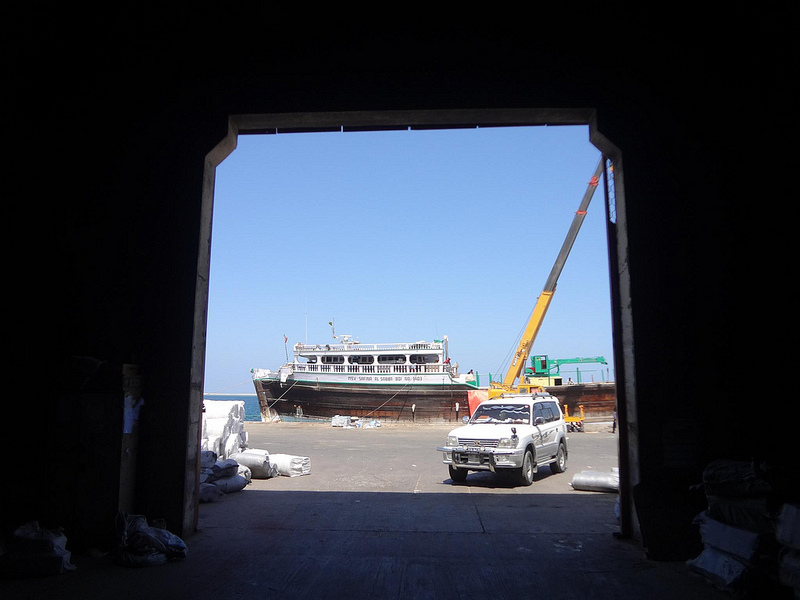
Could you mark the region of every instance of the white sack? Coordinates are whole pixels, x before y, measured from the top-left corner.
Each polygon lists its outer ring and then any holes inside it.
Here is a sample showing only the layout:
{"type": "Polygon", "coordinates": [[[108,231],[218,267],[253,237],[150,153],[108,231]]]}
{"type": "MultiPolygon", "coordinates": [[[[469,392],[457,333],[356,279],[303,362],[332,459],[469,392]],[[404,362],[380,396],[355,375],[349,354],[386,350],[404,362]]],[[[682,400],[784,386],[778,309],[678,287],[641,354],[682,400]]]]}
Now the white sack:
{"type": "Polygon", "coordinates": [[[199,482],[200,484],[213,482],[214,478],[214,472],[212,468],[201,468],[199,475],[199,482]]]}
{"type": "Polygon", "coordinates": [[[792,548],[796,550],[800,550],[800,506],[793,504],[784,504],[781,509],[778,515],[775,534],[777,541],[784,545],[792,548]]]}
{"type": "Polygon", "coordinates": [[[229,418],[225,417],[226,418],[204,418],[204,435],[209,438],[216,437],[226,437],[230,435],[233,422],[229,418]]]}
{"type": "Polygon", "coordinates": [[[235,460],[240,464],[249,467],[252,473],[252,477],[259,479],[273,477],[275,470],[271,468],[270,456],[268,450],[256,449],[248,449],[234,454],[229,457],[235,460]]]}
{"type": "Polygon", "coordinates": [[[694,522],[699,522],[701,538],[703,543],[747,561],[754,559],[762,545],[761,536],[757,533],[719,522],[704,515],[694,522]]]}
{"type": "Polygon", "coordinates": [[[218,460],[212,468],[214,473],[215,479],[229,477],[236,474],[238,470],[238,463],[233,459],[228,459],[224,460],[218,460]]]}
{"type": "Polygon", "coordinates": [[[217,480],[212,484],[218,487],[223,493],[231,493],[241,491],[248,483],[244,476],[237,474],[229,477],[224,477],[217,480]]]}
{"type": "Polygon", "coordinates": [[[585,491],[614,492],[619,492],[619,476],[618,472],[604,473],[593,471],[584,471],[574,476],[571,484],[573,489],[585,491]]]}
{"type": "Polygon", "coordinates": [[[215,452],[206,450],[207,451],[201,451],[200,456],[200,464],[201,468],[211,468],[216,462],[218,457],[215,452]]]}
{"type": "Polygon", "coordinates": [[[795,598],[800,597],[800,553],[789,548],[784,548],[781,552],[779,561],[779,580],[781,584],[794,588],[795,598]]]}
{"type": "Polygon", "coordinates": [[[224,445],[222,449],[223,456],[229,457],[240,450],[241,446],[238,434],[236,435],[231,435],[226,438],[224,445]]]}
{"type": "Polygon", "coordinates": [[[199,502],[203,503],[212,502],[219,500],[224,496],[224,492],[213,483],[201,483],[199,487],[199,502]]]}
{"type": "Polygon", "coordinates": [[[690,570],[700,574],[710,581],[724,589],[730,589],[744,587],[749,574],[749,568],[731,555],[707,545],[702,553],[696,559],[691,559],[686,562],[687,566],[690,570]]]}
{"type": "Polygon", "coordinates": [[[270,462],[275,465],[279,474],[283,476],[287,476],[292,477],[310,474],[310,457],[305,457],[282,454],[272,454],[270,457],[270,462]]]}

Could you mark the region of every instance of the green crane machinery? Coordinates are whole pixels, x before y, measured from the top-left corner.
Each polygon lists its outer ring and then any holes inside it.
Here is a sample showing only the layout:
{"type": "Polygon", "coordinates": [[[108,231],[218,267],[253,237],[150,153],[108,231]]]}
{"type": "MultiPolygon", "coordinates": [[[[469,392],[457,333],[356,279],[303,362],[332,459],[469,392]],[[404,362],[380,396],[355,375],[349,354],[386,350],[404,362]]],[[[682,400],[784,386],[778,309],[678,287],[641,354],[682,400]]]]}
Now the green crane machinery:
{"type": "Polygon", "coordinates": [[[587,357],[560,359],[551,359],[546,355],[536,355],[531,358],[531,368],[526,368],[524,374],[526,378],[549,378],[560,373],[560,366],[567,364],[582,364],[591,363],[608,364],[605,358],[601,356],[597,357],[587,357]]]}

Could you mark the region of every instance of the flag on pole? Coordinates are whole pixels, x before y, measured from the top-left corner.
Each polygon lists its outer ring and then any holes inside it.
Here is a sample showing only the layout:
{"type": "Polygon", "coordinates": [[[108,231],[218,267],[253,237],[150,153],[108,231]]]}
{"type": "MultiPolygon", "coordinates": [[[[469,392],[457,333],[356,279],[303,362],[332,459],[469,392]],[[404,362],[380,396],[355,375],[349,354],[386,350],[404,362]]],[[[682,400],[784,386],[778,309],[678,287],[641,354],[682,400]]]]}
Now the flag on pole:
{"type": "Polygon", "coordinates": [[[287,343],[288,341],[288,339],[286,335],[284,333],[284,343],[287,343]]]}

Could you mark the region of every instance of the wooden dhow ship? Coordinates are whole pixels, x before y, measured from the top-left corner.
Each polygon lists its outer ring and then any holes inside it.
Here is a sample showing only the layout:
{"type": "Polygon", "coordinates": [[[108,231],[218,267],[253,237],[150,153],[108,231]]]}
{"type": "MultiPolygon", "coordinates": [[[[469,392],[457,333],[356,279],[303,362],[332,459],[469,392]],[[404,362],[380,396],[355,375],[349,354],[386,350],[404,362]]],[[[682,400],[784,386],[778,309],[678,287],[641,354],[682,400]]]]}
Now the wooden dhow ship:
{"type": "Polygon", "coordinates": [[[279,416],[329,419],[335,415],[387,421],[424,422],[451,421],[468,414],[468,395],[479,387],[474,375],[458,373],[458,363],[451,362],[447,339],[406,343],[363,344],[346,335],[334,336],[338,343],[317,345],[298,343],[293,346],[293,359],[276,370],[252,369],[252,377],[263,421],[270,421],[279,416]]]}

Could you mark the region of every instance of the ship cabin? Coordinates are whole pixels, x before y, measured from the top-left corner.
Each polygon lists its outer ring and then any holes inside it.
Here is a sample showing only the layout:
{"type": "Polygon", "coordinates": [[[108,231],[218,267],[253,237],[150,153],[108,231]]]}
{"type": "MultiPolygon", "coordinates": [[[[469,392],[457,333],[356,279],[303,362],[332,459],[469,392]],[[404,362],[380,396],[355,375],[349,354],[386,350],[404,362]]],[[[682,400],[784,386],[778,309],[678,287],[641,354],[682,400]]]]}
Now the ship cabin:
{"type": "Polygon", "coordinates": [[[344,337],[345,341],[339,344],[312,345],[297,343],[294,347],[294,371],[309,372],[382,374],[419,373],[434,373],[451,372],[451,367],[447,352],[446,343],[441,341],[387,344],[361,344],[344,337]]]}

